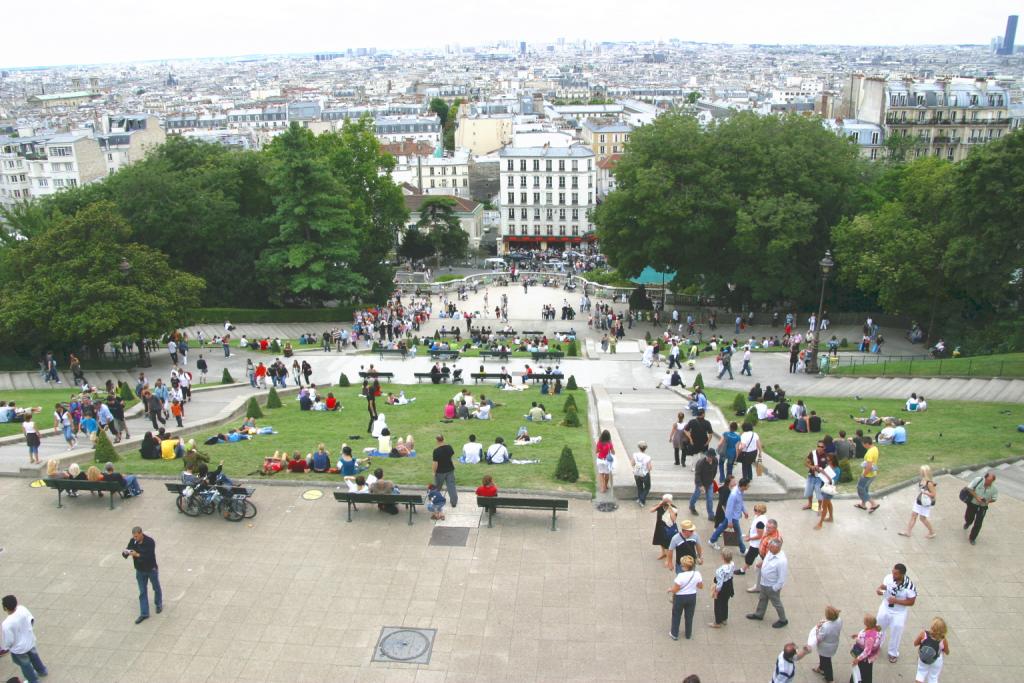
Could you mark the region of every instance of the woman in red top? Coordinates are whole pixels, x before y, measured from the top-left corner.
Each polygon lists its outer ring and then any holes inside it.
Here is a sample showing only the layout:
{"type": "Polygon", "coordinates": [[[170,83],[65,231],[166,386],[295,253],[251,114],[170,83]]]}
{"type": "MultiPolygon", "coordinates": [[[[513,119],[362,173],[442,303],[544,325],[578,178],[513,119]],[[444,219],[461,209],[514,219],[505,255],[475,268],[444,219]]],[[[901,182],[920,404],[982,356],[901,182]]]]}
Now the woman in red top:
{"type": "Polygon", "coordinates": [[[491,475],[485,475],[482,480],[482,485],[476,489],[476,495],[482,497],[496,497],[498,494],[498,490],[491,475]]]}
{"type": "Polygon", "coordinates": [[[337,400],[333,395],[333,393],[328,393],[325,403],[328,411],[334,411],[338,409],[338,404],[337,400]]]}
{"type": "Polygon", "coordinates": [[[614,459],[614,448],[611,441],[611,436],[609,430],[604,430],[601,434],[595,449],[596,453],[596,461],[600,491],[603,493],[607,492],[614,459]]]}

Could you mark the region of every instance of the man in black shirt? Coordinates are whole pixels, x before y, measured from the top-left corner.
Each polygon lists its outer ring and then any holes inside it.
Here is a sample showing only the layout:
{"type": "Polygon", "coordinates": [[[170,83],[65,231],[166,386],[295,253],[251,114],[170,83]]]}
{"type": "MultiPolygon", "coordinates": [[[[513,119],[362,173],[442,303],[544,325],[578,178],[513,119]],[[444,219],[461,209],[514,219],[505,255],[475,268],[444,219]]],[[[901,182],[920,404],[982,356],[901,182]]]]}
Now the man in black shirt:
{"type": "Polygon", "coordinates": [[[446,489],[453,509],[457,507],[458,497],[455,478],[455,468],[453,463],[454,449],[445,442],[443,435],[438,435],[436,439],[437,445],[433,452],[433,461],[432,465],[435,485],[439,491],[443,485],[446,489]]]}
{"type": "Polygon", "coordinates": [[[143,534],[141,527],[137,526],[132,529],[132,537],[122,554],[125,558],[132,556],[139,588],[140,615],[134,623],[139,624],[149,618],[149,605],[147,587],[147,582],[151,582],[153,586],[156,611],[159,615],[162,611],[162,590],[159,582],[157,561],[155,555],[155,540],[143,534]]]}
{"type": "Polygon", "coordinates": [[[685,427],[685,431],[690,440],[693,454],[700,455],[704,453],[708,448],[710,437],[713,433],[713,428],[709,421],[705,419],[705,411],[701,409],[697,411],[697,416],[689,421],[685,427]]]}

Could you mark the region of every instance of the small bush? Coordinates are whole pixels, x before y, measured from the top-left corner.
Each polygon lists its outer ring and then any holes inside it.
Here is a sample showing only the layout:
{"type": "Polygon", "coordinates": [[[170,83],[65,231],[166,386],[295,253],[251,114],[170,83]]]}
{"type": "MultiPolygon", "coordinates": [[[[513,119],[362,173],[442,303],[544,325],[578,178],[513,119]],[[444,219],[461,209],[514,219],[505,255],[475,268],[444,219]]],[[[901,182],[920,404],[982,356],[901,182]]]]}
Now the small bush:
{"type": "Polygon", "coordinates": [[[580,427],[581,425],[580,419],[577,411],[574,407],[564,412],[566,413],[561,424],[567,427],[580,427]]]}
{"type": "Polygon", "coordinates": [[[565,402],[563,406],[563,412],[567,412],[571,409],[574,410],[578,410],[578,408],[574,397],[572,394],[568,394],[566,398],[565,402]]]}
{"type": "Polygon", "coordinates": [[[574,375],[570,375],[565,386],[566,390],[577,390],[578,388],[574,375]]]}
{"type": "Polygon", "coordinates": [[[375,352],[380,351],[381,347],[379,342],[375,341],[374,340],[371,347],[371,351],[375,352]]]}
{"type": "Polygon", "coordinates": [[[564,446],[561,453],[556,469],[555,476],[557,480],[573,483],[579,479],[579,471],[573,455],[572,451],[568,446],[564,446]]]}
{"type": "Polygon", "coordinates": [[[752,406],[746,413],[744,417],[744,421],[750,423],[754,427],[756,427],[759,421],[756,409],[752,406]]]}
{"type": "Polygon", "coordinates": [[[650,331],[646,331],[648,332],[645,332],[645,340],[647,345],[649,346],[653,344],[653,340],[650,331]]]}
{"type": "Polygon", "coordinates": [[[105,431],[101,430],[97,434],[97,440],[95,445],[94,456],[95,461],[100,463],[113,462],[117,462],[120,458],[110,441],[105,431]]]}
{"type": "Polygon", "coordinates": [[[271,387],[268,395],[266,407],[269,409],[281,408],[283,405],[279,396],[274,387],[271,387]]]}
{"type": "Polygon", "coordinates": [[[840,474],[838,481],[841,483],[852,482],[853,478],[851,464],[849,459],[844,459],[839,462],[840,474]]]}
{"type": "Polygon", "coordinates": [[[279,341],[276,339],[271,342],[270,346],[270,350],[274,353],[282,353],[282,347],[279,341]]]}
{"type": "Polygon", "coordinates": [[[849,344],[848,339],[844,337],[845,338],[842,338],[839,344],[839,348],[844,348],[842,349],[848,348],[849,344]]]}
{"type": "Polygon", "coordinates": [[[745,397],[742,393],[737,393],[732,403],[732,407],[733,411],[736,416],[742,416],[746,414],[747,408],[745,397]]]}
{"type": "Polygon", "coordinates": [[[248,402],[246,410],[246,417],[253,418],[262,418],[264,415],[256,397],[251,397],[248,402]]]}
{"type": "Polygon", "coordinates": [[[224,368],[222,375],[222,384],[233,384],[234,382],[233,378],[227,368],[224,368]]]}
{"type": "Polygon", "coordinates": [[[343,387],[347,387],[351,386],[350,381],[345,373],[341,373],[338,382],[338,386],[343,387]]]}
{"type": "Polygon", "coordinates": [[[694,380],[694,388],[700,387],[703,390],[705,386],[703,378],[701,373],[698,373],[694,380]]]}
{"type": "Polygon", "coordinates": [[[571,357],[578,357],[579,353],[578,345],[576,340],[570,340],[567,345],[566,350],[566,356],[571,357]]]}
{"type": "Polygon", "coordinates": [[[132,389],[127,383],[121,382],[118,389],[118,394],[122,400],[128,403],[136,398],[132,389]]]}

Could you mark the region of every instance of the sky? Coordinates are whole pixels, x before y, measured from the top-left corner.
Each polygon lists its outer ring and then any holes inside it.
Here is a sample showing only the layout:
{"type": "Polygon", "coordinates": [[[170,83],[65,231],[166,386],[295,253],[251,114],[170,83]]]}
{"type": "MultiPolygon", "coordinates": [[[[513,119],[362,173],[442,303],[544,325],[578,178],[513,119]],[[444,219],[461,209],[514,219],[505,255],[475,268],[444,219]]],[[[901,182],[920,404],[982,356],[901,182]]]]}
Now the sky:
{"type": "MultiPolygon", "coordinates": [[[[987,43],[1004,31],[1007,14],[1024,14],[1024,0],[914,0],[901,2],[866,0],[850,3],[827,0],[717,0],[467,0],[437,3],[421,0],[306,0],[293,5],[275,0],[220,0],[204,3],[180,3],[152,0],[133,3],[111,0],[29,2],[22,0],[4,14],[15,23],[0,38],[0,67],[81,64],[252,54],[303,53],[365,47],[382,49],[436,47],[454,43],[466,46],[502,41],[551,42],[560,37],[596,41],[677,39],[696,42],[876,45],[987,43]]],[[[1024,41],[1024,25],[1020,26],[1019,44],[1024,41]]]]}

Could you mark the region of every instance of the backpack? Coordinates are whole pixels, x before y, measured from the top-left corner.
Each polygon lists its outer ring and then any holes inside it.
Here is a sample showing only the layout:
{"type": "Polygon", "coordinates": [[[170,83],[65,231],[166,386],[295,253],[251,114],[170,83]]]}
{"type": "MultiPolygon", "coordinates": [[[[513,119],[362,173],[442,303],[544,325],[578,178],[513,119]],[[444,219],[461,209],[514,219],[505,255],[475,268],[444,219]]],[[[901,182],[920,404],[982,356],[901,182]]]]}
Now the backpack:
{"type": "Polygon", "coordinates": [[[929,666],[937,660],[941,653],[941,644],[939,640],[934,639],[930,633],[926,631],[926,636],[920,646],[919,653],[920,661],[929,666]]]}

